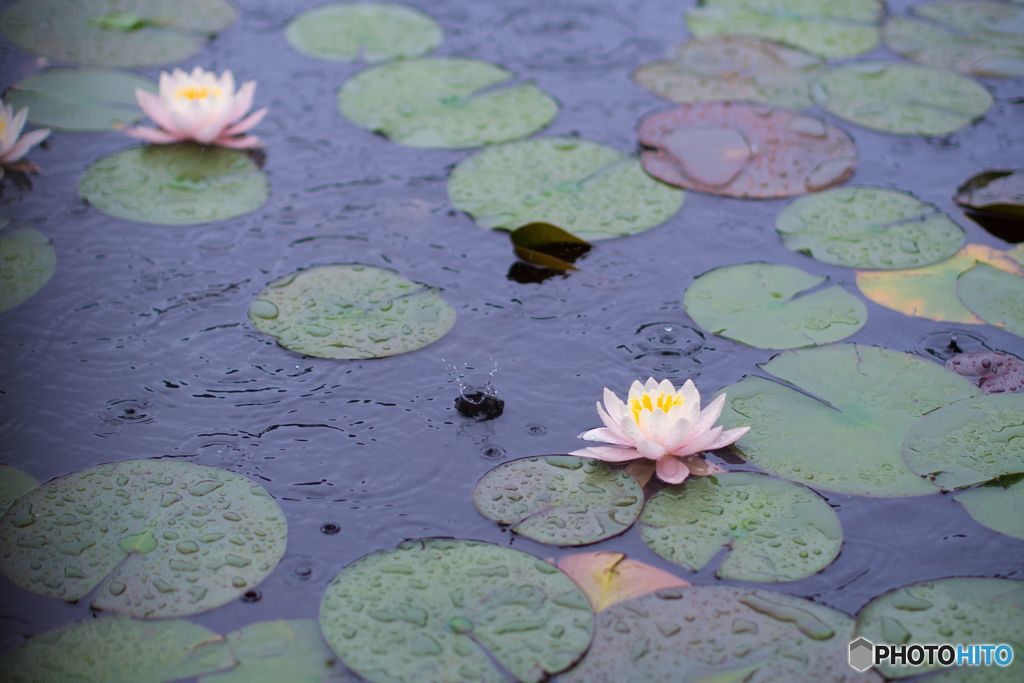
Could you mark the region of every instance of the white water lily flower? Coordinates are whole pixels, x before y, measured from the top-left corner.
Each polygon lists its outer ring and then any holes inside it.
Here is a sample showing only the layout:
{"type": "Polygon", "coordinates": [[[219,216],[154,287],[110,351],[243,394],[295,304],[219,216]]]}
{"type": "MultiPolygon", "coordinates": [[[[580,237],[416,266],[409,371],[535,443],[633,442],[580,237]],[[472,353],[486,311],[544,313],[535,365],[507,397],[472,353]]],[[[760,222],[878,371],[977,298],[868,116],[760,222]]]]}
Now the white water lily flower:
{"type": "Polygon", "coordinates": [[[656,473],[662,481],[672,484],[682,483],[688,476],[703,476],[722,471],[719,467],[706,461],[700,454],[732,444],[749,431],[749,426],[727,430],[715,425],[724,407],[725,394],[719,396],[701,411],[700,394],[690,379],[677,391],[671,382],[664,380],[659,383],[650,377],[644,385],[634,380],[625,404],[609,388],[604,388],[604,405],[596,403],[598,413],[605,426],[579,434],[582,439],[607,443],[613,445],[584,448],[571,454],[611,462],[623,462],[640,459],[656,461],[656,473]]]}
{"type": "Polygon", "coordinates": [[[23,160],[30,149],[50,135],[50,129],[42,129],[22,134],[28,115],[28,108],[23,108],[15,114],[11,106],[5,104],[0,99],[0,177],[4,176],[4,169],[10,169],[26,171],[36,170],[34,166],[23,160]]]}

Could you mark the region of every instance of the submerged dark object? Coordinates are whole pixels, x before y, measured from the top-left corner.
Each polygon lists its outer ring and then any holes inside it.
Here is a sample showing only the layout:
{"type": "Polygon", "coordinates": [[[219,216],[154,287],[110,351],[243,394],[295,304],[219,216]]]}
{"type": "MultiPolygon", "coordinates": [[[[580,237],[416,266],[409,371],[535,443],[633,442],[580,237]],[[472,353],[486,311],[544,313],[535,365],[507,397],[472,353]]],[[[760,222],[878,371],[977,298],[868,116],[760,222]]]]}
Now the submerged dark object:
{"type": "Polygon", "coordinates": [[[1024,170],[994,170],[977,174],[958,187],[953,200],[965,210],[965,214],[994,236],[1012,243],[1024,243],[1024,170]]]}
{"type": "Polygon", "coordinates": [[[523,225],[511,232],[510,237],[515,254],[520,260],[514,263],[509,270],[507,278],[524,284],[539,283],[553,276],[566,274],[577,269],[574,264],[577,259],[589,252],[592,247],[590,243],[556,226],[541,222],[523,225]]]}
{"type": "Polygon", "coordinates": [[[466,387],[455,400],[455,406],[461,415],[480,421],[491,420],[502,415],[504,407],[504,401],[496,396],[493,391],[486,388],[472,387],[466,387]]]}

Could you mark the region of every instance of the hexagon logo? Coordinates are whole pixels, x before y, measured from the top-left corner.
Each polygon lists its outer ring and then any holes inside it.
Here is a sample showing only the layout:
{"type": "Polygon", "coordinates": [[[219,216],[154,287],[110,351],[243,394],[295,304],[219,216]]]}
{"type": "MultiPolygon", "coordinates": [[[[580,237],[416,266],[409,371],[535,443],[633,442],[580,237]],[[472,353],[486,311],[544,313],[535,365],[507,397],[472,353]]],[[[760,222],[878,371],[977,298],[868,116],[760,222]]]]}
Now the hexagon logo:
{"type": "Polygon", "coordinates": [[[860,672],[864,672],[871,668],[874,662],[874,644],[863,637],[858,637],[857,639],[849,643],[849,652],[848,661],[850,666],[854,669],[860,672]]]}

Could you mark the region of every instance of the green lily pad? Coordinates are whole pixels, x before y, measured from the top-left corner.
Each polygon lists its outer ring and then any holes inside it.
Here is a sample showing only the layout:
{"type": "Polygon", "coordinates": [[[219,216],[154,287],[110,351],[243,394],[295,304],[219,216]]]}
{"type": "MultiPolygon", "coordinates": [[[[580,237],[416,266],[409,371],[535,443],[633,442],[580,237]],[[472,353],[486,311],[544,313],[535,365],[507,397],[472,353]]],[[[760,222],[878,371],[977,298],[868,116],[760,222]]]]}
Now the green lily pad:
{"type": "Polygon", "coordinates": [[[281,346],[301,354],[332,359],[359,359],[387,357],[420,349],[442,338],[454,326],[456,314],[437,289],[407,280],[393,270],[355,264],[320,266],[290,274],[269,284],[249,305],[249,318],[256,329],[275,338],[281,346]]]}
{"type": "Polygon", "coordinates": [[[757,473],[735,472],[688,479],[684,484],[663,489],[647,502],[640,520],[640,529],[645,543],[659,556],[693,571],[701,570],[726,547],[727,554],[715,574],[721,578],[743,581],[772,582],[797,580],[821,571],[839,555],[843,535],[838,518],[826,501],[806,487],[757,473]]]}
{"type": "Polygon", "coordinates": [[[102,465],[52,480],[20,498],[0,520],[0,571],[17,586],[41,595],[74,602],[94,592],[92,607],[141,617],[165,617],[193,614],[223,605],[260,583],[274,568],[285,551],[287,526],[280,507],[260,486],[234,473],[177,460],[129,460],[102,465]]]}
{"type": "Polygon", "coordinates": [[[516,533],[541,543],[566,546],[579,546],[597,542],[620,534],[629,528],[640,515],[644,499],[642,488],[633,477],[620,468],[613,468],[600,461],[572,456],[548,456],[518,459],[502,464],[488,472],[477,484],[473,496],[476,507],[483,516],[510,527],[516,533]]]}
{"type": "Polygon", "coordinates": [[[687,681],[710,683],[753,681],[791,682],[796,681],[882,681],[875,673],[857,674],[847,666],[847,652],[854,621],[847,615],[811,601],[776,592],[726,586],[697,586],[681,589],[668,589],[614,605],[598,614],[594,641],[583,661],[561,679],[569,683],[600,681],[687,681]]]}
{"type": "Polygon", "coordinates": [[[137,89],[152,92],[156,89],[152,81],[132,73],[97,68],[52,68],[36,74],[11,87],[5,94],[5,101],[16,109],[28,106],[30,122],[36,125],[76,132],[95,132],[111,130],[115,125],[133,123],[141,119],[143,114],[137,103],[135,93],[137,89]]]}
{"type": "Polygon", "coordinates": [[[0,234],[0,313],[11,309],[27,300],[42,289],[54,275],[56,267],[56,253],[51,241],[39,231],[31,228],[22,228],[13,230],[3,230],[0,234]]]}
{"type": "Polygon", "coordinates": [[[486,149],[460,162],[449,177],[448,195],[455,208],[467,212],[483,227],[510,230],[532,223],[541,222],[556,225],[583,239],[590,241],[636,234],[663,223],[675,214],[683,204],[684,192],[658,182],[644,173],[637,158],[599,144],[574,138],[539,138],[486,149]]]}
{"type": "Polygon", "coordinates": [[[879,41],[879,32],[876,24],[885,7],[880,0],[703,0],[698,7],[689,11],[686,18],[688,28],[693,35],[699,38],[715,35],[730,34],[752,35],[789,44],[830,59],[852,57],[874,49],[879,41]]]}
{"type": "Polygon", "coordinates": [[[248,155],[236,150],[182,143],[170,145],[134,147],[102,158],[87,168],[78,188],[83,198],[100,210],[113,216],[146,223],[170,225],[191,225],[227,219],[255,211],[266,201],[269,191],[267,179],[248,155]]]}
{"type": "Polygon", "coordinates": [[[641,85],[663,98],[680,103],[728,100],[763,102],[798,109],[812,106],[808,85],[821,71],[824,59],[797,49],[754,37],[725,35],[687,41],[677,49],[672,59],[652,62],[639,67],[634,73],[634,79],[641,85]]]}
{"type": "Polygon", "coordinates": [[[234,660],[222,637],[202,626],[183,620],[170,620],[143,622],[121,617],[104,617],[75,623],[34,637],[21,646],[0,655],[0,666],[8,683],[53,683],[60,681],[79,683],[159,683],[187,678],[233,666],[234,660]]]}
{"type": "Polygon", "coordinates": [[[837,285],[819,288],[827,279],[790,266],[765,263],[748,263],[715,269],[698,277],[686,290],[684,301],[687,314],[706,331],[758,348],[783,349],[825,344],[841,340],[857,332],[867,321],[867,310],[862,301],[837,285]]]}
{"type": "Polygon", "coordinates": [[[225,0],[45,0],[15,0],[0,15],[0,30],[18,47],[59,62],[99,66],[152,66],[183,61],[198,52],[205,43],[207,36],[230,26],[236,18],[235,9],[225,0]]]}
{"type": "MultiPolygon", "coordinates": [[[[986,32],[972,32],[941,22],[909,17],[892,17],[883,27],[883,36],[886,44],[895,52],[915,62],[931,67],[954,70],[969,75],[986,78],[1019,78],[1024,76],[1024,47],[1021,36],[1012,37],[986,32]]],[[[1021,13],[1020,8],[1012,8],[1004,2],[988,2],[973,0],[969,3],[962,3],[973,11],[991,8],[1004,9],[1021,13]]],[[[920,5],[918,11],[928,5],[920,5]]]]}
{"type": "Polygon", "coordinates": [[[486,543],[449,539],[420,539],[403,542],[396,549],[377,551],[347,566],[329,585],[321,606],[320,623],[326,640],[348,667],[370,682],[413,681],[425,683],[464,680],[499,682],[510,678],[527,683],[538,682],[573,665],[590,644],[594,618],[589,603],[573,581],[554,566],[525,553],[486,543]]]}
{"type": "Polygon", "coordinates": [[[17,468],[11,466],[0,464],[0,515],[7,511],[16,500],[38,486],[38,482],[29,474],[17,468]]]}
{"type": "Polygon", "coordinates": [[[986,322],[1018,336],[1024,337],[1024,277],[996,268],[984,263],[978,263],[957,278],[957,294],[962,302],[973,312],[986,322]]]}
{"type": "Polygon", "coordinates": [[[303,13],[290,22],[284,35],[293,48],[306,55],[316,58],[345,62],[354,62],[361,58],[367,62],[376,62],[394,59],[419,57],[430,52],[439,45],[443,37],[443,30],[429,15],[412,8],[395,4],[332,4],[316,8],[303,13]]]}
{"type": "Polygon", "coordinates": [[[1024,540],[1024,478],[1018,477],[1016,481],[1006,484],[999,481],[961,493],[954,498],[977,522],[997,532],[1024,540]]]}
{"type": "Polygon", "coordinates": [[[279,683],[285,681],[303,683],[324,683],[355,680],[337,664],[336,657],[323,641],[317,621],[307,619],[256,622],[226,635],[226,645],[239,664],[229,670],[200,677],[200,683],[279,683]]]}
{"type": "Polygon", "coordinates": [[[964,242],[964,231],[936,207],[919,200],[909,193],[873,187],[856,186],[831,189],[798,199],[785,208],[776,219],[776,229],[789,249],[807,254],[821,262],[840,266],[878,270],[915,267],[940,261],[952,257],[964,242]]]}
{"type": "Polygon", "coordinates": [[[993,103],[992,96],[984,87],[965,77],[949,72],[908,64],[884,62],[867,62],[841,66],[827,71],[815,81],[811,88],[812,96],[818,105],[839,117],[858,125],[888,133],[907,135],[940,136],[952,133],[984,115],[993,103]]]}
{"type": "Polygon", "coordinates": [[[903,443],[903,456],[911,470],[929,479],[937,486],[945,490],[955,489],[990,481],[1006,475],[1024,473],[1024,394],[1011,394],[988,395],[958,402],[929,413],[911,427],[903,443]]]}
{"type": "Polygon", "coordinates": [[[746,460],[769,472],[815,488],[849,494],[888,497],[926,495],[937,490],[911,471],[904,462],[900,451],[905,434],[919,417],[954,401],[981,395],[972,383],[938,365],[913,355],[864,345],[838,344],[824,347],[784,352],[760,368],[797,389],[760,377],[750,376],[723,390],[729,398],[721,423],[728,428],[747,425],[752,428],[735,446],[746,460]]]}
{"type": "MultiPolygon", "coordinates": [[[[950,578],[918,583],[896,589],[874,599],[866,605],[857,616],[855,633],[874,643],[1012,643],[1018,647],[1024,640],[1024,582],[990,578],[950,578]]],[[[925,673],[939,666],[899,666],[883,663],[876,668],[888,678],[898,678],[925,673]]]]}
{"type": "Polygon", "coordinates": [[[514,74],[504,68],[478,60],[451,58],[428,58],[390,63],[365,70],[344,84],[338,94],[338,106],[341,113],[356,124],[404,145],[421,148],[466,148],[509,141],[528,136],[548,125],[558,113],[558,103],[532,83],[513,83],[514,74]]]}

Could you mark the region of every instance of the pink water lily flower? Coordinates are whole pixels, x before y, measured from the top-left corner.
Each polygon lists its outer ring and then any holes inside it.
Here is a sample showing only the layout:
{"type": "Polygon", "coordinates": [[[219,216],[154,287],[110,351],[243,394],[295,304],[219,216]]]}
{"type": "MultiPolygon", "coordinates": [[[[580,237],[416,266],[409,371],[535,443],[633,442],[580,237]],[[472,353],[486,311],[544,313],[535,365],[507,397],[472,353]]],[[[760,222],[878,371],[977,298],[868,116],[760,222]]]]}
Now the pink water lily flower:
{"type": "Polygon", "coordinates": [[[725,395],[720,395],[701,411],[701,396],[690,379],[677,391],[671,382],[664,380],[659,383],[650,377],[645,384],[633,381],[626,404],[608,388],[604,388],[604,405],[597,403],[597,411],[605,426],[582,433],[579,438],[613,445],[590,447],[576,451],[571,454],[611,462],[623,462],[641,459],[655,461],[657,476],[666,483],[680,484],[689,476],[703,476],[723,471],[719,467],[706,461],[700,454],[730,445],[743,436],[750,428],[744,427],[726,430],[715,424],[723,410],[725,395]]]}
{"type": "Polygon", "coordinates": [[[256,85],[254,81],[245,82],[236,92],[233,75],[229,69],[219,76],[197,67],[189,74],[178,68],[171,73],[161,72],[157,95],[137,88],[136,97],[141,108],[160,128],[135,127],[124,129],[127,134],[154,144],[167,144],[184,141],[193,141],[203,145],[212,145],[240,149],[256,148],[263,145],[258,137],[245,134],[260,122],[268,112],[266,108],[251,113],[256,85]]]}
{"type": "Polygon", "coordinates": [[[27,171],[37,170],[33,165],[24,160],[25,156],[32,147],[41,142],[50,135],[51,131],[47,128],[21,134],[28,116],[28,108],[23,108],[15,114],[11,106],[4,104],[0,99],[0,177],[3,177],[5,169],[27,171]]]}

